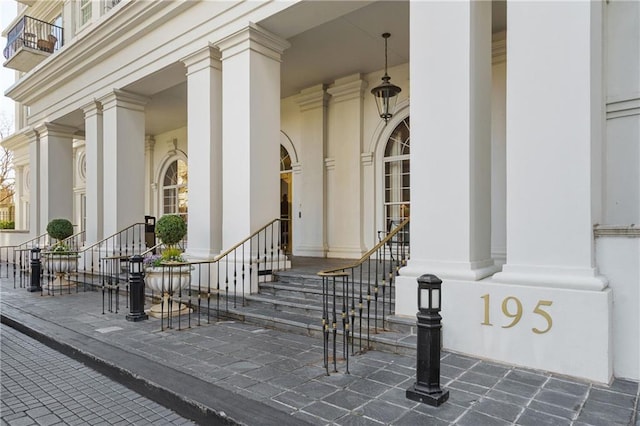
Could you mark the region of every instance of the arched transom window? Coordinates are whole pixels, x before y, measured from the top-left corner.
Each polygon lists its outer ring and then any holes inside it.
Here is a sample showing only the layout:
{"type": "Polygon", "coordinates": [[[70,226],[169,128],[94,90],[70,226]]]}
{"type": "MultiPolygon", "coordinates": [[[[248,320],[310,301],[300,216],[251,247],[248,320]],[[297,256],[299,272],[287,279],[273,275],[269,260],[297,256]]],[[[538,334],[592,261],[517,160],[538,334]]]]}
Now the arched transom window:
{"type": "Polygon", "coordinates": [[[407,217],[409,217],[410,199],[410,162],[409,158],[410,150],[410,126],[409,117],[400,122],[390,136],[385,147],[384,162],[384,211],[385,225],[387,232],[394,228],[407,217]]]}
{"type": "Polygon", "coordinates": [[[187,223],[188,203],[188,182],[187,163],[179,158],[169,164],[163,177],[162,184],[162,196],[163,203],[162,214],[176,214],[182,216],[187,223]]]}

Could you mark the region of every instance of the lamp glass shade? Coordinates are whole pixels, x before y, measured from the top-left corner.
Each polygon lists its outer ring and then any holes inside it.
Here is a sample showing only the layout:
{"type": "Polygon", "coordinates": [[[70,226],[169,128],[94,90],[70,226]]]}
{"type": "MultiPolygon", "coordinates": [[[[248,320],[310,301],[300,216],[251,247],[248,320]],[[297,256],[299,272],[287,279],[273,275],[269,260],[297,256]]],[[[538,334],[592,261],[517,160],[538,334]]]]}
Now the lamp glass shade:
{"type": "Polygon", "coordinates": [[[141,273],[142,271],[142,267],[143,263],[142,262],[142,258],[140,258],[134,257],[130,259],[129,264],[129,271],[131,274],[136,273],[141,273]]]}
{"type": "Polygon", "coordinates": [[[40,249],[36,248],[35,248],[31,250],[31,260],[40,260],[40,249]]]}
{"type": "Polygon", "coordinates": [[[371,92],[374,96],[380,117],[387,121],[393,116],[399,93],[401,92],[401,88],[390,83],[387,76],[380,85],[371,90],[371,92]]]}
{"type": "Polygon", "coordinates": [[[420,288],[419,299],[419,309],[423,310],[430,309],[429,304],[429,289],[427,288],[420,288]]]}
{"type": "Polygon", "coordinates": [[[433,288],[431,291],[431,309],[440,309],[440,289],[438,288],[433,288]]]}

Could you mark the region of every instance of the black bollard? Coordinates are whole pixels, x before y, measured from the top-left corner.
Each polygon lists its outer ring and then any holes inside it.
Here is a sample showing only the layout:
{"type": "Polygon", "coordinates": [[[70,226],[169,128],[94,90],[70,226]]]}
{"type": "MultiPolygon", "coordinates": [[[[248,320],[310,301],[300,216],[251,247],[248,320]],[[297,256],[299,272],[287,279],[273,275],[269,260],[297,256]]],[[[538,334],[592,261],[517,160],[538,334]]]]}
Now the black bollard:
{"type": "Polygon", "coordinates": [[[134,255],[129,260],[129,281],[130,313],[126,315],[126,320],[135,322],[148,319],[148,315],[144,311],[144,289],[143,266],[143,257],[139,255],[134,255]]]}
{"type": "Polygon", "coordinates": [[[41,277],[41,252],[40,248],[36,247],[30,250],[31,281],[30,286],[27,290],[30,292],[41,292],[42,290],[40,279],[41,277]]]}
{"type": "Polygon", "coordinates": [[[449,391],[440,389],[440,367],[441,317],[439,313],[441,309],[441,287],[442,281],[434,275],[427,274],[418,278],[418,303],[419,311],[417,315],[418,338],[417,343],[417,368],[416,372],[417,380],[406,392],[406,398],[436,407],[448,400],[449,391]]]}

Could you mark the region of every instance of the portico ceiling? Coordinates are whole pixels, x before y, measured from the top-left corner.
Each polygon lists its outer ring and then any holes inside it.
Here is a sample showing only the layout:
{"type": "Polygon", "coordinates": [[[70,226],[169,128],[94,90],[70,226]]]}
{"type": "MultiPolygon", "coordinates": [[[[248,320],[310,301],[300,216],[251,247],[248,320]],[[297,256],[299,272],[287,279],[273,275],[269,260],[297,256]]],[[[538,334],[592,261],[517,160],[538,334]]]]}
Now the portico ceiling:
{"type": "MultiPolygon", "coordinates": [[[[281,69],[281,94],[283,98],[293,95],[305,88],[321,83],[330,84],[338,78],[357,73],[369,73],[384,68],[384,42],[381,36],[382,32],[390,32],[389,47],[389,67],[409,62],[409,13],[410,5],[408,0],[375,1],[312,1],[301,2],[256,24],[286,39],[291,43],[291,47],[284,52],[281,69]]],[[[175,64],[124,88],[151,98],[147,108],[146,130],[148,134],[158,134],[186,125],[187,119],[186,98],[187,94],[185,72],[182,64],[175,64]]],[[[506,1],[493,1],[493,32],[506,29],[506,1]]]]}

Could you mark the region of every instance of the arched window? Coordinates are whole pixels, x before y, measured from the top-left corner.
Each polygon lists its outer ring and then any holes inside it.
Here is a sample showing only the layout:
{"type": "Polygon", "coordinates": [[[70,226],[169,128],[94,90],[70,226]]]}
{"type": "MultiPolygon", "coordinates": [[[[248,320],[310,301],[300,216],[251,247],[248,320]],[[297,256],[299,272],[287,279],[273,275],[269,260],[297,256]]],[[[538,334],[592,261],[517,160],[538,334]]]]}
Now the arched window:
{"type": "Polygon", "coordinates": [[[188,182],[187,163],[179,158],[170,163],[166,170],[162,179],[162,214],[176,214],[182,216],[187,223],[188,205],[188,182]]]}
{"type": "Polygon", "coordinates": [[[385,227],[387,232],[393,229],[406,218],[409,217],[410,201],[410,162],[409,158],[410,150],[410,125],[409,116],[396,126],[391,134],[385,146],[384,158],[384,211],[385,227]]]}

